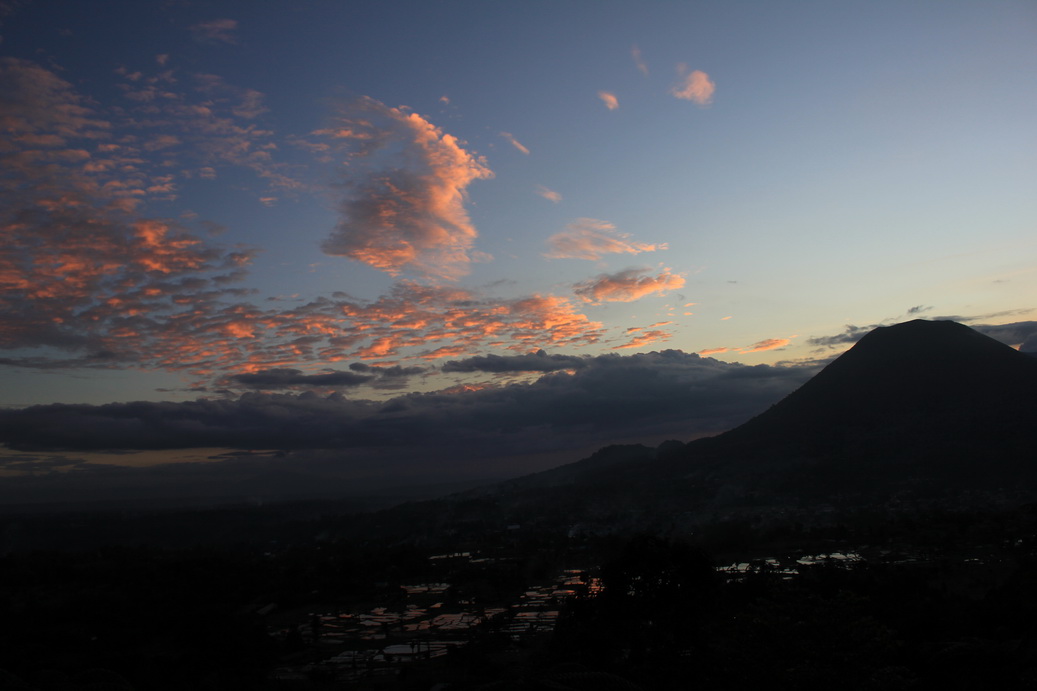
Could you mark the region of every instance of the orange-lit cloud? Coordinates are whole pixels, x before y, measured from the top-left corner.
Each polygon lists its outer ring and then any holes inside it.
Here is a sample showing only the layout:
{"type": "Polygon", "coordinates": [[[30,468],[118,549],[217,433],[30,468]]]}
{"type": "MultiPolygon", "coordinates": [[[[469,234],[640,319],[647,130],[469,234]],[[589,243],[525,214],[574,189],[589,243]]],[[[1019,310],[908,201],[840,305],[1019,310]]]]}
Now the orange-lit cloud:
{"type": "Polygon", "coordinates": [[[501,132],[500,135],[502,137],[514,146],[517,150],[526,155],[530,155],[530,150],[518,141],[517,141],[513,135],[507,132],[501,132]]]}
{"type": "Polygon", "coordinates": [[[609,110],[613,110],[618,109],[619,105],[618,99],[615,94],[605,91],[599,91],[598,96],[609,110]]]}
{"type": "Polygon", "coordinates": [[[551,236],[548,240],[551,250],[544,255],[553,259],[570,258],[592,260],[598,260],[607,254],[634,254],[667,249],[667,244],[649,244],[629,241],[629,234],[618,232],[613,224],[606,221],[589,218],[580,218],[567,225],[565,230],[551,236]]]}
{"type": "Polygon", "coordinates": [[[642,347],[654,343],[668,340],[672,337],[671,333],[659,330],[651,330],[637,335],[628,342],[617,346],[613,346],[612,350],[618,350],[642,347]]]}
{"type": "Polygon", "coordinates": [[[649,69],[647,64],[643,58],[640,50],[637,45],[633,45],[631,49],[631,56],[637,68],[643,75],[648,76],[649,74],[649,69]]]}
{"type": "Polygon", "coordinates": [[[706,356],[728,352],[730,349],[726,347],[717,347],[703,350],[698,352],[699,355],[706,356]]]}
{"type": "Polygon", "coordinates": [[[762,352],[781,348],[787,346],[791,341],[786,338],[772,338],[763,340],[739,350],[739,352],[744,353],[762,352]]]}
{"type": "Polygon", "coordinates": [[[561,194],[542,185],[536,185],[534,189],[537,194],[550,201],[557,203],[563,199],[561,194]]]}
{"type": "Polygon", "coordinates": [[[348,196],[340,205],[342,220],[321,247],[329,254],[349,257],[396,276],[407,269],[432,278],[454,280],[467,273],[473,258],[472,248],[477,235],[464,206],[467,186],[474,181],[494,176],[483,159],[467,151],[459,140],[441,130],[419,115],[400,108],[391,108],[371,98],[361,98],[345,109],[332,127],[317,133],[343,149],[341,153],[350,164],[347,174],[348,196]]]}
{"type": "Polygon", "coordinates": [[[690,70],[686,64],[680,64],[677,68],[679,78],[670,91],[673,96],[679,99],[691,101],[701,106],[711,104],[715,90],[715,84],[705,72],[698,70],[690,70]]]}
{"type": "Polygon", "coordinates": [[[572,290],[586,302],[598,304],[604,302],[631,302],[649,295],[661,295],[684,286],[685,280],[682,276],[672,273],[670,269],[664,269],[657,275],[649,275],[649,269],[632,269],[613,274],[605,274],[576,284],[572,290]]]}

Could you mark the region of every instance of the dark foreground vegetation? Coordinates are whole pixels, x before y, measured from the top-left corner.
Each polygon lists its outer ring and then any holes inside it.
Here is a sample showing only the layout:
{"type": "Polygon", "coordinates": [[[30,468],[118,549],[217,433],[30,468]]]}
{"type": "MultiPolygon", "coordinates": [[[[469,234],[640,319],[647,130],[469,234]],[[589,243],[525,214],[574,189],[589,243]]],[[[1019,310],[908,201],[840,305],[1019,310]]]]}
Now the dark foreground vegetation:
{"type": "MultiPolygon", "coordinates": [[[[9,549],[0,565],[0,688],[49,690],[172,689],[712,689],[990,689],[1034,688],[1037,673],[1037,507],[1010,510],[933,512],[875,520],[849,516],[807,528],[795,525],[756,527],[746,520],[712,524],[679,536],[642,533],[573,535],[563,526],[513,526],[506,533],[454,534],[435,544],[407,539],[405,532],[367,540],[340,532],[342,518],[313,518],[250,531],[249,510],[197,513],[206,530],[163,543],[107,543],[101,533],[83,547],[9,549]],[[319,661],[358,643],[331,644],[309,613],[402,608],[407,583],[447,583],[441,605],[482,612],[496,608],[504,613],[458,635],[464,641],[439,658],[383,665],[378,674],[342,677],[319,661]],[[566,569],[580,572],[573,596],[551,605],[560,611],[554,631],[516,637],[507,626],[520,594],[566,569]],[[796,556],[853,552],[855,559],[800,559],[796,556]],[[307,671],[289,679],[275,672],[286,668],[307,671]],[[461,549],[467,558],[428,558],[461,549]],[[715,568],[741,561],[740,571],[715,568]]],[[[45,537],[30,519],[8,517],[3,529],[45,537]]],[[[416,635],[386,627],[374,646],[405,643],[416,635]]],[[[139,530],[170,525],[169,515],[135,515],[139,530]]],[[[87,518],[65,517],[81,528],[92,524],[87,518]]]]}

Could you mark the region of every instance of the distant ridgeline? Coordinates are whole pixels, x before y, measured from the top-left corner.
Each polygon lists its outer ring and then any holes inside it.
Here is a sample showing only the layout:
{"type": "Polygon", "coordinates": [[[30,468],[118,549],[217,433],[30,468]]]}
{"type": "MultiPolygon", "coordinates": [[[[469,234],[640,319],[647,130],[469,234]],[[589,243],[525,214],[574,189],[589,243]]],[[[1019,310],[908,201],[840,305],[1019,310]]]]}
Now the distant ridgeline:
{"type": "Polygon", "coordinates": [[[656,449],[638,445],[608,447],[579,462],[449,498],[441,519],[488,523],[523,519],[613,522],[658,520],[705,521],[721,519],[738,511],[815,513],[823,507],[887,509],[898,506],[959,508],[1001,502],[1017,504],[1037,500],[1037,360],[956,322],[918,320],[874,330],[795,392],[750,421],[724,434],[688,443],[668,442],[656,449]]]}

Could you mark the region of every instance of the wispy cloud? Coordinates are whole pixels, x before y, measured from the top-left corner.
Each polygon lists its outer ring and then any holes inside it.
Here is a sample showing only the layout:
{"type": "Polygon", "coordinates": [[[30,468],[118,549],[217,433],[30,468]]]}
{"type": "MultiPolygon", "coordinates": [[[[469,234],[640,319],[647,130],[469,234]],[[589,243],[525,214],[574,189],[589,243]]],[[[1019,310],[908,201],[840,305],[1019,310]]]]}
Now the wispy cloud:
{"type": "Polygon", "coordinates": [[[236,44],[237,40],[235,33],[238,26],[238,20],[223,18],[201,22],[190,27],[191,34],[197,42],[213,44],[217,43],[236,44]]]}
{"type": "Polygon", "coordinates": [[[631,49],[631,56],[637,68],[643,75],[648,76],[649,74],[649,69],[647,64],[643,58],[640,50],[637,45],[633,45],[631,49]]]}
{"type": "Polygon", "coordinates": [[[677,68],[678,80],[669,92],[676,98],[691,101],[701,106],[709,105],[712,101],[715,90],[715,84],[705,72],[698,70],[692,70],[685,64],[679,64],[677,68]]]}
{"type": "Polygon", "coordinates": [[[563,198],[561,194],[542,185],[536,185],[534,189],[538,195],[555,203],[560,202],[563,198]]]}
{"type": "Polygon", "coordinates": [[[619,104],[618,99],[615,94],[605,91],[599,91],[598,96],[609,110],[614,110],[619,108],[619,104]]]}
{"type": "Polygon", "coordinates": [[[635,254],[667,249],[667,243],[651,244],[629,241],[630,235],[616,230],[614,224],[601,220],[589,218],[580,218],[568,224],[564,230],[548,238],[548,243],[551,249],[544,256],[554,259],[569,258],[591,260],[598,260],[607,254],[635,254]]]}
{"type": "Polygon", "coordinates": [[[672,333],[661,330],[651,330],[638,333],[628,342],[615,346],[611,349],[616,350],[626,349],[642,348],[648,345],[668,340],[672,337],[672,333]]]}
{"type": "Polygon", "coordinates": [[[787,338],[770,338],[758,342],[740,349],[739,352],[744,353],[751,353],[768,351],[784,347],[790,344],[791,340],[787,338]]]}
{"type": "Polygon", "coordinates": [[[650,275],[650,269],[631,269],[612,274],[606,274],[575,284],[573,288],[574,293],[586,302],[598,304],[604,302],[631,302],[652,294],[662,295],[685,286],[685,280],[682,276],[672,273],[670,269],[664,269],[656,275],[650,275]]]}
{"type": "Polygon", "coordinates": [[[465,209],[466,189],[473,181],[494,176],[483,158],[468,152],[457,138],[445,133],[422,116],[402,108],[392,108],[366,96],[344,107],[333,126],[316,133],[337,148],[337,153],[350,163],[345,180],[346,197],[340,205],[342,219],[322,246],[327,254],[349,257],[396,276],[407,269],[430,278],[455,280],[467,273],[471,262],[479,257],[472,252],[477,233],[465,209]]]}
{"type": "Polygon", "coordinates": [[[530,150],[518,141],[517,141],[513,135],[507,132],[501,132],[500,135],[502,137],[514,146],[517,150],[526,155],[530,155],[530,150]]]}

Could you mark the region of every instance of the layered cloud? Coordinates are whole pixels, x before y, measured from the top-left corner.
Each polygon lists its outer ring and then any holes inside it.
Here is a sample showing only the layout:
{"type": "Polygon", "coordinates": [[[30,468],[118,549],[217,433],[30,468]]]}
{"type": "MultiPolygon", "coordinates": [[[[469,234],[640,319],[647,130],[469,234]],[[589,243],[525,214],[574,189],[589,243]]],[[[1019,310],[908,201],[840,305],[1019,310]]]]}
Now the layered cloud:
{"type": "Polygon", "coordinates": [[[459,140],[444,132],[419,115],[402,108],[389,107],[371,98],[361,98],[344,108],[330,127],[315,133],[332,147],[332,155],[349,164],[344,182],[346,194],[339,207],[342,219],[322,247],[327,254],[349,257],[395,276],[407,270],[432,279],[455,280],[468,272],[471,262],[481,257],[472,250],[477,234],[465,208],[466,190],[473,181],[493,177],[484,159],[467,151],[459,140]]]}
{"type": "Polygon", "coordinates": [[[668,249],[666,243],[650,244],[631,241],[629,234],[618,232],[613,224],[606,221],[590,218],[580,218],[568,224],[564,230],[548,238],[549,252],[545,253],[546,257],[554,259],[569,258],[592,260],[599,260],[606,254],[634,254],[668,249]]]}
{"type": "Polygon", "coordinates": [[[652,276],[651,269],[629,269],[612,274],[603,274],[574,285],[573,292],[586,302],[598,304],[604,302],[631,302],[649,295],[663,295],[673,290],[679,289],[685,285],[685,279],[668,268],[652,276]]]}
{"type": "MultiPolygon", "coordinates": [[[[285,191],[292,186],[260,144],[270,136],[246,122],[263,114],[262,98],[253,91],[233,88],[212,75],[192,76],[193,92],[205,96],[205,106],[193,103],[170,73],[152,77],[120,70],[127,106],[113,115],[100,112],[55,73],[25,60],[0,60],[0,86],[7,97],[0,104],[0,187],[5,199],[0,216],[0,348],[15,352],[1,364],[41,369],[130,366],[183,372],[195,376],[196,386],[219,379],[236,388],[353,385],[364,372],[319,373],[299,365],[412,356],[429,360],[467,355],[474,348],[531,349],[595,344],[605,335],[603,326],[580,313],[572,299],[546,294],[503,299],[482,296],[473,291],[400,282],[383,296],[366,301],[339,293],[302,303],[250,302],[250,292],[238,286],[255,253],[249,248],[216,244],[201,224],[146,215],[150,203],[174,198],[181,177],[216,178],[228,164],[254,171],[262,182],[285,191]]],[[[475,235],[462,206],[465,185],[490,171],[452,138],[415,115],[367,100],[360,108],[368,118],[349,131],[344,120],[321,137],[349,148],[363,174],[353,180],[351,189],[368,191],[343,203],[347,212],[370,212],[371,225],[351,216],[328,242],[342,251],[357,253],[388,268],[417,267],[439,277],[457,276],[471,259],[470,244],[475,235]],[[393,151],[411,166],[378,175],[379,167],[365,168],[393,151]],[[394,257],[393,243],[405,249],[394,257]]],[[[405,375],[383,368],[369,385],[388,386],[405,375]]]]}
{"type": "Polygon", "coordinates": [[[671,88],[670,92],[675,98],[691,101],[701,106],[711,104],[715,90],[715,84],[705,72],[698,70],[691,70],[686,64],[679,64],[677,68],[678,80],[671,88]]]}
{"type": "Polygon", "coordinates": [[[494,355],[478,356],[446,362],[441,369],[445,372],[482,372],[493,373],[538,372],[545,373],[563,370],[574,370],[589,366],[593,360],[586,356],[577,356],[550,354],[541,349],[528,354],[505,356],[494,355]]]}
{"type": "MultiPolygon", "coordinates": [[[[413,454],[415,449],[439,448],[444,456],[462,447],[487,459],[544,447],[567,448],[573,445],[600,445],[614,440],[666,436],[681,440],[729,429],[765,409],[806,380],[814,370],[763,366],[747,367],[672,350],[624,356],[604,355],[569,360],[563,372],[547,374],[531,384],[515,384],[460,393],[406,394],[382,403],[349,400],[339,395],[246,394],[235,400],[204,400],[182,403],[123,403],[98,406],[54,404],[0,412],[0,442],[20,450],[150,449],[210,447],[253,449],[360,448],[394,447],[413,454]]],[[[545,365],[563,364],[546,354],[508,358],[471,358],[457,362],[455,371],[545,371],[545,365]]]]}

